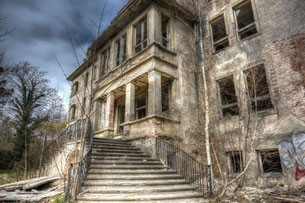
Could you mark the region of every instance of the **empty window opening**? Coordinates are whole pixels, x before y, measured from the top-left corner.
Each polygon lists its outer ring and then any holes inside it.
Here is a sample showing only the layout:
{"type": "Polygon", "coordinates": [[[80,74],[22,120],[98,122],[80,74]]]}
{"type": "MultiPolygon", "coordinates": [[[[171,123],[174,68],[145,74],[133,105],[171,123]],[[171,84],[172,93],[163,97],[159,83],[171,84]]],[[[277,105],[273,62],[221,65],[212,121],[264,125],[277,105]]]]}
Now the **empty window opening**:
{"type": "Polygon", "coordinates": [[[144,98],[137,99],[136,102],[136,119],[140,119],[146,117],[146,97],[142,97],[144,98]]]}
{"type": "Polygon", "coordinates": [[[123,63],[126,59],[126,34],[119,38],[115,43],[115,66],[117,66],[123,63]]]}
{"type": "Polygon", "coordinates": [[[72,92],[71,96],[75,95],[78,91],[79,87],[79,82],[75,82],[73,86],[72,87],[72,92]]]}
{"type": "Polygon", "coordinates": [[[229,76],[220,80],[218,80],[218,92],[220,100],[219,102],[221,115],[223,117],[228,117],[239,114],[238,107],[237,99],[235,91],[234,81],[233,80],[233,76],[229,76]]]}
{"type": "Polygon", "coordinates": [[[282,173],[282,169],[280,157],[278,150],[270,150],[268,151],[259,151],[260,157],[260,161],[261,169],[263,173],[274,172],[282,173]]]}
{"type": "Polygon", "coordinates": [[[85,87],[87,87],[89,78],[89,73],[87,72],[85,76],[85,87]]]}
{"type": "Polygon", "coordinates": [[[248,0],[243,3],[233,8],[234,10],[235,19],[236,23],[237,32],[240,39],[243,39],[253,34],[257,33],[257,30],[255,22],[254,15],[251,3],[251,0],[248,0]]]}
{"type": "Polygon", "coordinates": [[[213,46],[214,52],[221,50],[228,46],[229,46],[229,42],[227,33],[226,28],[225,20],[224,15],[221,15],[221,16],[217,18],[210,23],[210,27],[211,29],[213,46]]]}
{"type": "Polygon", "coordinates": [[[108,48],[102,53],[101,58],[101,66],[100,77],[101,77],[107,74],[109,69],[109,65],[110,53],[110,48],[108,48]]]}
{"type": "Polygon", "coordinates": [[[123,133],[123,125],[122,125],[125,121],[125,105],[119,105],[118,108],[118,133],[123,133]]]}
{"type": "Polygon", "coordinates": [[[146,18],[142,20],[142,21],[135,25],[135,52],[137,53],[144,49],[147,45],[147,20],[146,18]]]}
{"type": "Polygon", "coordinates": [[[93,74],[92,72],[93,76],[92,75],[94,81],[95,79],[96,81],[96,76],[97,70],[96,66],[93,66],[93,72],[92,70],[93,74]]]}
{"type": "Polygon", "coordinates": [[[169,48],[170,42],[169,37],[170,39],[170,26],[169,28],[170,23],[168,22],[170,22],[170,18],[164,15],[162,15],[162,45],[167,48],[169,48]]]}
{"type": "Polygon", "coordinates": [[[250,102],[252,112],[263,111],[271,109],[273,109],[273,106],[270,97],[269,93],[269,89],[266,76],[265,71],[264,65],[260,65],[260,66],[247,70],[244,72],[246,79],[247,86],[247,90],[250,102]]]}
{"type": "Polygon", "coordinates": [[[162,112],[167,112],[169,109],[169,86],[167,85],[163,87],[162,90],[161,94],[162,100],[162,112]]]}
{"type": "Polygon", "coordinates": [[[70,120],[74,120],[76,117],[76,105],[72,105],[70,109],[70,120]]]}
{"type": "Polygon", "coordinates": [[[243,169],[243,165],[242,152],[238,151],[233,151],[231,152],[227,152],[227,156],[229,160],[229,165],[230,173],[241,173],[243,169]]]}

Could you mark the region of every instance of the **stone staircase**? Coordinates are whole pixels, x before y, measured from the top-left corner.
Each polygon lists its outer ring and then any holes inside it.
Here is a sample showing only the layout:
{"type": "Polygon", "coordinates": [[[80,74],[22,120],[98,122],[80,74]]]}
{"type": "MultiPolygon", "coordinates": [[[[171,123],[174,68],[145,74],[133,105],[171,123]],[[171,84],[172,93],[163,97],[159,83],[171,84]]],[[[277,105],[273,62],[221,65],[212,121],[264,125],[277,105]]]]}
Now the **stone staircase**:
{"type": "Polygon", "coordinates": [[[191,186],[180,176],[173,170],[163,165],[160,160],[151,158],[151,156],[143,152],[139,149],[131,145],[128,141],[94,138],[90,169],[88,174],[87,179],[81,192],[77,197],[78,202],[184,202],[204,202],[202,196],[195,188],[191,186]]]}

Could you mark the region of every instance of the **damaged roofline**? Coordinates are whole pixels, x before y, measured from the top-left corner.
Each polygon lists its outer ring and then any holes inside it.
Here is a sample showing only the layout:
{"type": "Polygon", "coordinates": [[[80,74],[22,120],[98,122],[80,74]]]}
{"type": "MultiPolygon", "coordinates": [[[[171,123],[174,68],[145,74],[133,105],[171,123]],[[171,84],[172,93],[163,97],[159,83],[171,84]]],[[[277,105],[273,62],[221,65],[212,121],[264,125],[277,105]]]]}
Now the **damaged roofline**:
{"type": "MultiPolygon", "coordinates": [[[[131,20],[126,17],[130,14],[132,16],[133,12],[132,14],[131,8],[138,5],[138,9],[146,8],[147,7],[154,2],[161,4],[162,3],[168,6],[173,9],[178,13],[182,13],[184,18],[192,22],[196,22],[197,18],[194,14],[181,5],[179,4],[174,0],[130,0],[118,13],[116,17],[112,20],[110,25],[103,32],[91,45],[87,50],[87,55],[89,58],[77,69],[66,79],[70,81],[71,81],[75,79],[79,74],[85,70],[92,60],[96,54],[95,51],[101,47],[118,32],[124,27],[118,27],[118,22],[121,20],[127,21],[131,20]]],[[[126,25],[126,23],[123,24],[126,25]]]]}

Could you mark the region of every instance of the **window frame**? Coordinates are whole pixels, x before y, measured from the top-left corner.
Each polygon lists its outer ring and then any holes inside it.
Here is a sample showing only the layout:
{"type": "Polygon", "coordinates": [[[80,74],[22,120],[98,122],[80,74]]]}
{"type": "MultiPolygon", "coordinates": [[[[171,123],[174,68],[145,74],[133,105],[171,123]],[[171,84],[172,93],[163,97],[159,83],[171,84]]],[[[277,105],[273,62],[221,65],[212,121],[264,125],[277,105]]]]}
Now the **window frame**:
{"type": "Polygon", "coordinates": [[[238,41],[241,41],[249,39],[256,36],[260,33],[260,27],[258,22],[258,18],[254,1],[252,0],[242,0],[236,3],[231,7],[232,19],[233,22],[235,27],[235,31],[237,36],[238,41]],[[250,2],[252,10],[254,21],[254,22],[248,25],[240,30],[239,31],[237,18],[235,10],[245,5],[248,2],[250,2]],[[256,33],[254,33],[242,39],[241,38],[239,33],[242,31],[243,31],[252,26],[255,25],[256,31],[256,33]]]}
{"type": "Polygon", "coordinates": [[[171,33],[171,18],[167,15],[163,13],[161,13],[161,45],[166,48],[169,49],[170,49],[171,45],[170,35],[171,33]],[[167,35],[164,39],[163,34],[163,18],[166,18],[167,25],[166,26],[166,35],[167,35]],[[165,40],[166,46],[164,43],[165,40]]]}
{"type": "Polygon", "coordinates": [[[111,48],[109,45],[108,47],[104,49],[101,53],[101,61],[100,74],[100,78],[101,78],[108,74],[110,67],[110,62],[109,64],[110,60],[111,48]],[[107,60],[105,62],[105,55],[108,56],[107,60]]]}
{"type": "Polygon", "coordinates": [[[77,81],[73,83],[71,93],[71,97],[77,94],[79,90],[79,82],[77,81]],[[76,87],[78,88],[75,88],[76,87]]]}
{"type": "Polygon", "coordinates": [[[237,175],[241,173],[244,169],[244,167],[243,152],[240,150],[234,150],[232,151],[228,151],[226,152],[228,165],[229,173],[229,174],[233,175],[237,175]],[[236,156],[234,155],[238,155],[240,159],[241,163],[240,168],[240,172],[234,172],[234,167],[232,161],[232,156],[236,156]]]}
{"type": "Polygon", "coordinates": [[[147,96],[143,96],[143,97],[136,98],[135,101],[135,116],[136,120],[142,119],[146,117],[147,117],[147,96]],[[140,99],[145,99],[145,106],[144,106],[137,108],[137,104],[138,100],[142,100],[140,99]],[[138,117],[138,111],[143,110],[141,109],[145,109],[145,116],[141,118],[138,117]]]}
{"type": "Polygon", "coordinates": [[[147,15],[143,16],[138,22],[133,25],[134,35],[134,52],[135,54],[139,53],[143,50],[148,46],[148,22],[147,15]],[[137,45],[137,26],[140,25],[141,25],[141,40],[137,45]],[[146,38],[144,38],[145,34],[144,35],[145,29],[145,23],[146,25],[146,38]],[[137,52],[137,48],[140,47],[140,48],[137,52]]]}
{"type": "Polygon", "coordinates": [[[69,120],[72,121],[76,119],[76,104],[72,104],[74,105],[71,105],[69,112],[69,120]]]}
{"type": "Polygon", "coordinates": [[[213,53],[217,53],[224,50],[225,49],[230,46],[229,33],[228,27],[227,20],[226,16],[224,12],[222,12],[209,20],[209,26],[211,41],[213,52],[213,53]],[[217,20],[222,17],[223,18],[225,27],[226,36],[219,40],[215,42],[214,41],[213,36],[213,32],[212,25],[214,21],[218,21],[217,20]],[[216,51],[215,45],[221,43],[226,40],[228,41],[228,46],[224,47],[223,49],[217,50],[216,51]]]}
{"type": "Polygon", "coordinates": [[[127,33],[125,33],[120,36],[120,37],[115,40],[114,45],[114,61],[115,67],[119,66],[127,60],[127,33]],[[125,37],[125,43],[123,47],[122,45],[122,39],[124,39],[125,37]],[[119,50],[118,48],[119,45],[119,50]]]}
{"type": "Polygon", "coordinates": [[[236,106],[238,111],[237,114],[233,115],[232,116],[232,117],[240,115],[240,111],[238,99],[238,94],[237,96],[236,91],[237,93],[235,85],[234,76],[235,75],[231,74],[224,77],[220,78],[216,80],[217,89],[218,105],[220,107],[218,107],[220,114],[221,118],[225,118],[224,113],[223,115],[223,110],[227,108],[230,108],[236,106]],[[231,77],[232,77],[232,81],[234,85],[234,90],[236,98],[236,102],[229,104],[224,105],[221,103],[223,103],[221,95],[221,90],[219,84],[220,81],[228,78],[231,77]]]}
{"type": "Polygon", "coordinates": [[[267,100],[269,99],[271,103],[272,107],[273,108],[269,108],[262,110],[258,110],[257,113],[271,112],[275,110],[275,107],[272,102],[270,91],[270,87],[268,77],[267,77],[265,65],[262,63],[243,70],[242,72],[244,79],[246,94],[248,98],[248,110],[252,113],[256,112],[255,111],[255,108],[253,111],[252,106],[252,102],[255,102],[255,98],[251,98],[250,94],[250,90],[247,78],[247,76],[246,72],[250,71],[257,68],[263,68],[265,73],[265,77],[268,91],[268,96],[267,94],[262,96],[256,97],[257,101],[257,102],[267,100]]]}
{"type": "Polygon", "coordinates": [[[266,174],[283,174],[283,171],[284,167],[282,165],[280,157],[279,150],[278,148],[272,148],[268,149],[260,149],[256,150],[257,154],[258,162],[258,166],[259,172],[261,175],[266,174]],[[262,157],[262,153],[272,152],[270,153],[277,151],[279,160],[279,165],[281,166],[281,170],[279,171],[264,171],[262,157]]]}

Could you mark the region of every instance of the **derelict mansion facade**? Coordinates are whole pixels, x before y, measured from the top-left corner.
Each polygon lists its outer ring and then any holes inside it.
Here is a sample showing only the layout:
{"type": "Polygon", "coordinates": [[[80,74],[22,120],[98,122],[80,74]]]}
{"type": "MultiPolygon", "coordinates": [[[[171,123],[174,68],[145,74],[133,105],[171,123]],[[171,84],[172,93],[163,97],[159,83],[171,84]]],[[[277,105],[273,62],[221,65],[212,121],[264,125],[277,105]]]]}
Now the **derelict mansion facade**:
{"type": "MultiPolygon", "coordinates": [[[[203,115],[203,92],[202,77],[197,58],[195,28],[197,18],[174,0],[131,0],[118,14],[104,32],[88,49],[87,58],[83,64],[67,78],[73,83],[70,101],[69,119],[71,123],[87,114],[92,114],[95,136],[110,138],[136,138],[153,136],[172,137],[179,137],[190,146],[188,151],[197,154],[198,150],[196,135],[202,134],[200,128],[203,115]]],[[[275,169],[291,177],[281,165],[279,154],[270,162],[277,162],[277,166],[264,165],[262,161],[270,153],[278,152],[278,144],[283,140],[288,139],[293,130],[305,131],[304,126],[305,115],[304,86],[296,86],[295,80],[302,80],[303,72],[298,70],[291,61],[297,55],[289,56],[293,52],[297,52],[304,49],[305,37],[304,13],[297,17],[290,17],[291,12],[300,13],[305,6],[297,0],[292,0],[286,9],[286,4],[277,2],[277,0],[266,1],[252,0],[212,0],[207,2],[206,14],[207,19],[204,51],[210,97],[211,122],[218,120],[217,131],[221,136],[227,133],[227,126],[231,126],[230,131],[241,122],[235,117],[253,111],[265,112],[264,121],[265,129],[275,129],[271,134],[279,135],[258,146],[253,155],[258,161],[254,163],[252,177],[257,176],[275,169]],[[285,120],[286,125],[274,128],[279,119],[285,120]],[[288,29],[287,25],[294,23],[298,25],[288,29]],[[275,6],[267,13],[265,8],[275,6]],[[253,89],[253,84],[259,84],[256,90],[253,89]],[[295,42],[299,42],[293,48],[291,44],[295,42]],[[288,114],[287,109],[291,110],[288,114]]],[[[238,174],[242,166],[242,153],[235,151],[234,144],[225,146],[228,153],[228,166],[231,174],[238,174]]],[[[270,135],[269,131],[261,130],[261,136],[270,135]]]]}

